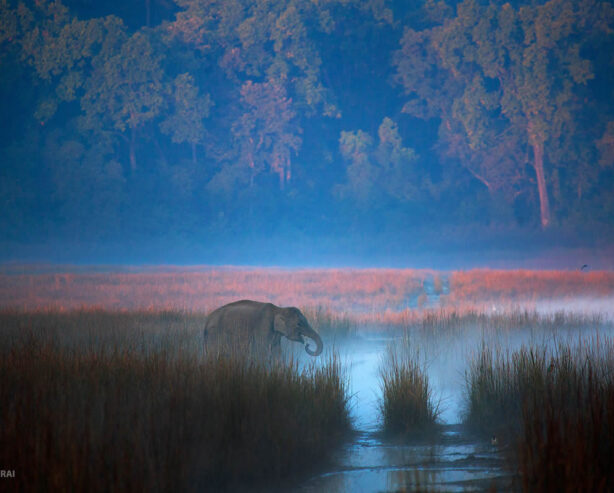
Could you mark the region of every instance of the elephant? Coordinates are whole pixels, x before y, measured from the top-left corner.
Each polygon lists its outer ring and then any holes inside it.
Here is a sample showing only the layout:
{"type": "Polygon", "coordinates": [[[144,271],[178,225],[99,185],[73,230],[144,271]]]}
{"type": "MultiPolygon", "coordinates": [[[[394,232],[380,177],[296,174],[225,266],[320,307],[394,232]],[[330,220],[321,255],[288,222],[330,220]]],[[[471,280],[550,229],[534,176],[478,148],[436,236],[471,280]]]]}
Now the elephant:
{"type": "Polygon", "coordinates": [[[278,357],[281,353],[280,343],[282,335],[290,340],[304,344],[306,352],[313,357],[321,354],[323,347],[322,339],[312,327],[299,309],[295,307],[279,307],[271,303],[260,302],[249,300],[242,300],[227,304],[215,310],[207,317],[204,330],[204,337],[206,345],[218,343],[240,344],[234,348],[244,351],[246,345],[252,350],[259,350],[278,357]],[[315,342],[316,346],[315,351],[310,348],[305,338],[309,338],[315,342]]]}

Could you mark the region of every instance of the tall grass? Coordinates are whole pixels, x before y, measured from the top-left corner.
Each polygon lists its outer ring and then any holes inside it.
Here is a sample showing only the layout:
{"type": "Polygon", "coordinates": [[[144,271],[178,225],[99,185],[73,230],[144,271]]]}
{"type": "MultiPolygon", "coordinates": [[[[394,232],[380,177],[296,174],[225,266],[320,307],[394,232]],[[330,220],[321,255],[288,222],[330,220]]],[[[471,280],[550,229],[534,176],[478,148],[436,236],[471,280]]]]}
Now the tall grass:
{"type": "Polygon", "coordinates": [[[326,306],[320,305],[316,307],[307,307],[302,309],[303,313],[310,322],[313,328],[322,336],[329,340],[333,340],[337,339],[341,340],[355,335],[357,328],[357,324],[355,320],[346,313],[336,312],[326,306]]]}
{"type": "Polygon", "coordinates": [[[498,347],[492,349],[484,344],[470,363],[465,375],[466,385],[466,411],[464,422],[477,432],[486,435],[496,434],[510,435],[518,431],[522,416],[522,405],[528,394],[536,395],[545,390],[545,383],[548,365],[545,346],[539,348],[523,346],[517,351],[505,351],[498,347]]]}
{"type": "Polygon", "coordinates": [[[612,317],[612,301],[614,297],[614,272],[589,272],[510,270],[506,271],[482,269],[447,273],[428,270],[389,269],[314,269],[245,268],[195,266],[191,267],[131,268],[111,272],[65,267],[38,269],[0,266],[0,307],[30,309],[52,307],[57,310],[70,310],[94,306],[115,310],[179,310],[205,313],[227,303],[241,299],[265,300],[281,306],[296,306],[315,311],[326,306],[325,311],[336,316],[353,320],[358,325],[401,328],[421,321],[434,305],[461,315],[472,312],[513,312],[515,307],[550,312],[562,309],[572,299],[581,301],[573,308],[590,312],[601,311],[612,317]],[[429,296],[425,289],[425,282],[433,279],[433,292],[437,297],[429,296]]]}
{"type": "Polygon", "coordinates": [[[379,371],[382,394],[380,409],[382,415],[384,431],[391,433],[410,434],[419,434],[434,431],[440,411],[439,405],[435,402],[425,369],[419,353],[412,346],[407,335],[401,340],[389,345],[381,362],[379,371]]]}
{"type": "Polygon", "coordinates": [[[566,299],[585,296],[590,298],[611,297],[614,293],[614,273],[606,271],[585,272],[575,271],[512,270],[475,269],[473,270],[452,272],[450,276],[450,293],[448,300],[451,304],[460,305],[481,301],[485,302],[534,301],[541,299],[566,299]]]}
{"type": "Polygon", "coordinates": [[[207,312],[227,303],[241,299],[265,300],[281,306],[293,306],[310,307],[327,306],[337,312],[354,311],[362,313],[389,309],[396,310],[403,306],[408,297],[420,294],[427,271],[404,269],[305,269],[206,267],[188,268],[168,268],[162,269],[143,269],[130,272],[76,272],[4,274],[0,271],[0,307],[18,307],[30,309],[49,306],[66,309],[96,305],[110,309],[183,309],[207,312]]]}
{"type": "Polygon", "coordinates": [[[466,422],[475,429],[484,433],[502,432],[512,446],[514,459],[518,464],[521,479],[520,484],[524,491],[614,491],[614,471],[610,465],[614,454],[614,340],[608,337],[580,338],[577,343],[564,342],[554,346],[524,346],[515,351],[492,350],[484,345],[472,362],[467,374],[467,409],[466,422]]]}
{"type": "Polygon", "coordinates": [[[592,330],[609,324],[603,314],[597,313],[587,314],[561,310],[550,313],[540,313],[535,310],[524,309],[516,306],[504,311],[486,311],[470,307],[459,309],[454,307],[426,310],[422,313],[422,317],[409,325],[431,333],[451,332],[463,329],[497,331],[528,329],[540,332],[548,331],[549,332],[572,329],[577,330],[588,328],[592,330]]]}
{"type": "Polygon", "coordinates": [[[180,313],[143,314],[79,311],[64,314],[52,313],[25,314],[0,312],[0,465],[16,471],[15,488],[24,490],[131,491],[172,491],[232,488],[258,484],[305,471],[324,460],[349,429],[347,378],[338,359],[333,354],[323,365],[300,368],[297,363],[268,365],[252,359],[229,358],[219,355],[203,358],[200,320],[180,313]]]}
{"type": "Polygon", "coordinates": [[[550,491],[565,492],[588,491],[614,491],[614,469],[611,464],[614,453],[614,341],[609,338],[602,339],[594,338],[589,343],[573,351],[565,347],[552,361],[544,392],[540,394],[529,395],[523,406],[523,429],[518,452],[523,491],[550,491]]]}

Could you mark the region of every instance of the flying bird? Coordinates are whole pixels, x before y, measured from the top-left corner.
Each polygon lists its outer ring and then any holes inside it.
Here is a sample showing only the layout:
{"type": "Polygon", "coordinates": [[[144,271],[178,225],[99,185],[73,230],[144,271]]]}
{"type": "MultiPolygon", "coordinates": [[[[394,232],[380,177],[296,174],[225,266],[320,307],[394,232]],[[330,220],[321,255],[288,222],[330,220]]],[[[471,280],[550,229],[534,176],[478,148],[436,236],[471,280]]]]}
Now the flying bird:
{"type": "Polygon", "coordinates": [[[580,271],[584,272],[588,271],[589,267],[587,264],[583,264],[581,268],[580,267],[580,271]]]}

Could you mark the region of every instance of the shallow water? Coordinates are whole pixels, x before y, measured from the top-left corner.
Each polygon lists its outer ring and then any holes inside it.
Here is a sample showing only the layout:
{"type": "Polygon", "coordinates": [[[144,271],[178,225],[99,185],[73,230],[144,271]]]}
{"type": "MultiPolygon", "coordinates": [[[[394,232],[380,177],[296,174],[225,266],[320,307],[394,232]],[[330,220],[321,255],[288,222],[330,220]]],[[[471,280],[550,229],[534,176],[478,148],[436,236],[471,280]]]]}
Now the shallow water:
{"type": "Polygon", "coordinates": [[[381,395],[378,376],[378,368],[387,345],[393,338],[374,335],[367,335],[338,350],[348,369],[352,396],[352,412],[356,437],[337,452],[331,467],[314,475],[291,490],[297,492],[380,492],[413,491],[419,487],[434,491],[485,491],[495,484],[500,491],[508,489],[511,481],[501,451],[496,447],[465,432],[460,424],[460,400],[462,396],[462,368],[466,361],[464,353],[454,344],[455,349],[431,351],[427,354],[429,376],[437,397],[441,397],[444,410],[441,417],[443,424],[442,431],[437,437],[427,441],[395,442],[385,438],[381,434],[378,407],[381,395]]]}
{"type": "Polygon", "coordinates": [[[608,318],[602,326],[590,327],[561,326],[513,329],[466,327],[434,333],[418,329],[409,334],[409,340],[416,350],[427,374],[435,402],[439,402],[442,431],[429,441],[395,441],[382,436],[379,408],[381,393],[379,378],[379,368],[388,344],[401,345],[400,334],[393,335],[385,332],[362,333],[349,342],[336,345],[335,349],[348,371],[355,437],[338,451],[330,467],[313,475],[292,488],[283,489],[298,492],[390,492],[423,490],[434,491],[486,491],[494,487],[499,491],[510,491],[513,479],[506,465],[506,450],[470,433],[462,427],[464,379],[468,362],[484,344],[495,349],[514,350],[525,344],[545,345],[555,348],[559,342],[577,343],[579,337],[590,337],[600,333],[612,336],[614,329],[608,318]]]}
{"type": "Polygon", "coordinates": [[[462,428],[458,425],[444,425],[442,435],[437,441],[430,443],[414,443],[402,444],[386,442],[370,432],[360,433],[356,440],[346,446],[337,456],[334,467],[310,478],[293,491],[300,492],[354,492],[413,491],[419,487],[434,491],[486,491],[493,485],[504,490],[510,486],[511,479],[504,467],[504,462],[498,450],[489,443],[482,442],[463,435],[462,428]]]}

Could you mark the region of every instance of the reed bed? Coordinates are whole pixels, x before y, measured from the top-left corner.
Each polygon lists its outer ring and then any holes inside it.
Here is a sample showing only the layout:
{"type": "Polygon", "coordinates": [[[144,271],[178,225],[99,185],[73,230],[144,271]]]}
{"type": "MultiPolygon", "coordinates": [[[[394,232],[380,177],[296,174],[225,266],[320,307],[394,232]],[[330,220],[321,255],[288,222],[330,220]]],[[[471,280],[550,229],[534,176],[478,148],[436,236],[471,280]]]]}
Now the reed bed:
{"type": "Polygon", "coordinates": [[[483,346],[467,372],[467,408],[466,423],[479,433],[500,435],[511,447],[510,455],[520,474],[520,487],[525,491],[612,491],[614,487],[614,472],[611,467],[611,461],[614,456],[614,340],[607,336],[582,337],[576,343],[564,342],[555,345],[524,346],[514,351],[504,351],[483,346]]]}
{"type": "Polygon", "coordinates": [[[333,311],[330,307],[321,305],[316,307],[305,307],[301,309],[303,313],[310,322],[311,326],[322,336],[329,340],[343,340],[351,337],[356,334],[358,325],[356,320],[347,313],[341,313],[333,311]]]}
{"type": "Polygon", "coordinates": [[[379,373],[382,396],[380,407],[383,423],[384,432],[405,435],[421,435],[435,430],[439,413],[439,404],[435,402],[424,365],[418,351],[411,345],[409,337],[405,336],[402,340],[389,345],[380,365],[379,373]]]}
{"type": "Polygon", "coordinates": [[[422,312],[420,317],[407,325],[427,333],[434,333],[438,334],[458,331],[467,329],[493,332],[498,331],[531,330],[539,332],[554,332],[564,330],[591,330],[612,325],[603,313],[580,313],[572,311],[559,310],[551,313],[542,313],[516,306],[504,311],[489,310],[485,311],[470,307],[459,309],[454,307],[426,310],[422,312]]]}
{"type": "Polygon", "coordinates": [[[202,316],[172,312],[117,313],[89,310],[65,313],[45,312],[32,313],[0,312],[0,463],[17,474],[11,485],[18,490],[55,491],[180,491],[242,488],[305,472],[326,459],[350,428],[347,378],[338,358],[333,353],[321,366],[273,363],[246,358],[230,358],[219,355],[203,357],[201,331],[202,316]]]}
{"type": "Polygon", "coordinates": [[[56,310],[72,310],[84,307],[131,311],[162,310],[206,313],[224,304],[241,299],[268,301],[281,306],[295,306],[314,311],[322,308],[338,317],[347,318],[357,325],[401,328],[418,323],[431,312],[440,309],[460,314],[481,313],[512,313],[517,309],[553,313],[566,308],[571,300],[577,301],[574,306],[575,311],[612,313],[611,307],[614,299],[614,272],[499,270],[480,269],[450,272],[410,269],[297,269],[199,266],[191,267],[126,268],[109,271],[64,266],[31,268],[27,266],[0,266],[0,307],[32,310],[50,307],[56,310]]]}
{"type": "Polygon", "coordinates": [[[133,272],[94,272],[22,273],[0,274],[0,306],[31,309],[49,306],[56,308],[69,309],[95,305],[110,309],[123,309],[136,310],[149,308],[208,312],[227,303],[241,299],[265,300],[281,306],[297,306],[310,307],[327,306],[339,313],[347,311],[365,313],[389,309],[396,310],[405,306],[408,297],[416,297],[422,292],[423,282],[429,271],[405,269],[290,269],[268,268],[203,268],[197,269],[144,270],[133,272]]]}
{"type": "Polygon", "coordinates": [[[522,415],[522,406],[528,391],[537,394],[545,390],[546,371],[548,367],[546,347],[522,347],[516,351],[503,350],[499,347],[492,349],[484,344],[470,363],[465,375],[467,408],[464,422],[477,432],[484,435],[512,435],[519,431],[522,415]]]}
{"type": "Polygon", "coordinates": [[[529,491],[575,492],[580,491],[614,491],[614,470],[611,465],[614,454],[614,341],[609,338],[594,338],[575,351],[565,346],[551,361],[543,394],[530,394],[524,401],[522,417],[523,427],[518,453],[522,490],[529,491]]]}
{"type": "Polygon", "coordinates": [[[597,298],[611,298],[614,294],[614,272],[604,271],[587,272],[575,271],[550,271],[518,269],[514,270],[475,269],[466,271],[454,271],[449,276],[450,292],[446,299],[448,303],[457,306],[479,302],[486,302],[495,303],[500,302],[507,303],[511,300],[518,302],[529,302],[541,299],[567,299],[580,297],[597,298]]]}

